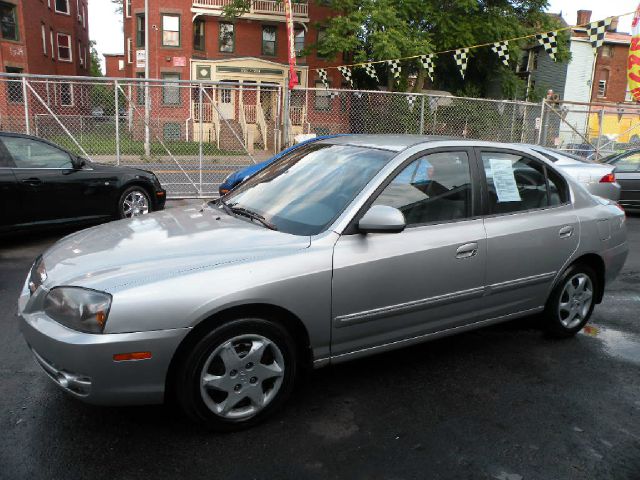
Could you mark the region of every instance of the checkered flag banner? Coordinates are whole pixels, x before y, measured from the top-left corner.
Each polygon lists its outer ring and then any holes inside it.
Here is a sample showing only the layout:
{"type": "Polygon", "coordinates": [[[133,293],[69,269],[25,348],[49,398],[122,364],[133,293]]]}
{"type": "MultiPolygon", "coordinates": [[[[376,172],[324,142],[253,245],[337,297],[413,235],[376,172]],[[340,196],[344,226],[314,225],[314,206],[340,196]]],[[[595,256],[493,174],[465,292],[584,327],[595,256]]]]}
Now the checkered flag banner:
{"type": "Polygon", "coordinates": [[[469,48],[463,48],[455,51],[454,57],[463,79],[465,78],[465,73],[467,68],[469,48]]]}
{"type": "Polygon", "coordinates": [[[536,34],[536,39],[540,45],[542,45],[553,61],[556,61],[556,54],[558,49],[557,40],[557,32],[552,31],[541,34],[536,34]]]}
{"type": "Polygon", "coordinates": [[[395,59],[397,60],[387,60],[387,64],[388,64],[393,75],[395,79],[399,79],[401,72],[400,60],[395,59]]]}
{"type": "Polygon", "coordinates": [[[409,95],[406,97],[409,105],[410,109],[413,109],[414,106],[416,101],[417,101],[417,95],[409,95]]]}
{"type": "Polygon", "coordinates": [[[329,86],[328,77],[326,69],[318,69],[317,71],[320,79],[326,88],[330,87],[329,86]]]}
{"type": "Polygon", "coordinates": [[[329,94],[329,95],[332,100],[340,96],[340,92],[336,91],[331,91],[329,94]]]}
{"type": "Polygon", "coordinates": [[[607,19],[595,22],[590,23],[586,28],[589,35],[589,40],[593,48],[597,49],[603,45],[607,28],[611,23],[612,18],[607,18],[607,19]]]}
{"type": "Polygon", "coordinates": [[[364,68],[366,72],[370,77],[378,82],[379,82],[379,78],[378,77],[375,68],[372,63],[368,63],[364,65],[364,68]]]}
{"type": "Polygon", "coordinates": [[[509,58],[510,60],[509,51],[509,46],[508,41],[495,42],[491,47],[492,51],[497,54],[505,66],[509,67],[509,58]]]}
{"type": "Polygon", "coordinates": [[[350,84],[351,88],[355,87],[354,86],[352,75],[352,72],[350,68],[343,66],[339,66],[338,69],[346,81],[350,84]]]}
{"type": "Polygon", "coordinates": [[[432,82],[434,81],[434,77],[435,67],[433,59],[434,59],[434,54],[430,54],[426,55],[420,55],[419,60],[427,72],[429,77],[432,82]]]}

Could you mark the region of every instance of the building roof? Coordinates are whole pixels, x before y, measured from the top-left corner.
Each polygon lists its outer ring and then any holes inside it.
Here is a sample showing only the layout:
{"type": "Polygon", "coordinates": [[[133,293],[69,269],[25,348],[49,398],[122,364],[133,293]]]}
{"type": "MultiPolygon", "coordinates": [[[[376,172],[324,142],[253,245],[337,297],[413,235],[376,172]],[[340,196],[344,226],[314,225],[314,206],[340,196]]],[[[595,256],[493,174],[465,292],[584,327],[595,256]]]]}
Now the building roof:
{"type": "Polygon", "coordinates": [[[631,35],[626,33],[612,32],[607,32],[605,35],[605,43],[612,43],[617,44],[630,45],[631,41],[631,35]]]}

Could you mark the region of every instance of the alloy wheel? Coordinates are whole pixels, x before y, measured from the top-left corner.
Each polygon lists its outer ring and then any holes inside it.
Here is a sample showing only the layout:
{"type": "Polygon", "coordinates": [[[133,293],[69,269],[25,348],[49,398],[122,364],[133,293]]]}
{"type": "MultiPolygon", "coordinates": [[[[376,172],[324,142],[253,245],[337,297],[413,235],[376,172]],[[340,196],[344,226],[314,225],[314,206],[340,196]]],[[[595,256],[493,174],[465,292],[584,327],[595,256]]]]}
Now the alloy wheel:
{"type": "Polygon", "coordinates": [[[588,315],[592,305],[593,299],[593,284],[591,278],[584,273],[578,273],[570,278],[565,284],[559,299],[558,312],[560,321],[565,328],[570,329],[574,328],[582,322],[588,315]]]}
{"type": "Polygon", "coordinates": [[[127,194],[123,201],[123,216],[126,218],[130,218],[148,214],[149,212],[149,201],[146,195],[142,191],[134,190],[127,194]]]}
{"type": "Polygon", "coordinates": [[[228,420],[245,420],[254,416],[272,402],[282,385],[285,367],[282,353],[276,344],[264,336],[256,335],[241,335],[233,338],[216,347],[206,360],[200,375],[200,393],[205,405],[215,414],[228,420]]]}

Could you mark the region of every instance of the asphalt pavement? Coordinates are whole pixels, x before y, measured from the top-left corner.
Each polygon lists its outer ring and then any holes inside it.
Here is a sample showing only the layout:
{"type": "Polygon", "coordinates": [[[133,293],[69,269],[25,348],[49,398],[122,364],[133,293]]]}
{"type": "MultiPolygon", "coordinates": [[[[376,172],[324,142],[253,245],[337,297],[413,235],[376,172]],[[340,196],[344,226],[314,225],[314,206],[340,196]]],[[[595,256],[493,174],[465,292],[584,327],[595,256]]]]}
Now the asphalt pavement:
{"type": "Polygon", "coordinates": [[[244,432],[222,435],[203,431],[166,406],[105,408],[82,404],[57,389],[34,362],[17,328],[16,300],[32,260],[65,232],[34,234],[5,240],[0,246],[0,479],[197,479],[470,479],[529,480],[591,479],[640,480],[640,215],[628,218],[631,255],[620,277],[609,287],[603,304],[597,307],[590,326],[574,339],[560,341],[547,338],[536,328],[535,319],[525,319],[313,372],[296,390],[289,404],[269,422],[244,432]]]}

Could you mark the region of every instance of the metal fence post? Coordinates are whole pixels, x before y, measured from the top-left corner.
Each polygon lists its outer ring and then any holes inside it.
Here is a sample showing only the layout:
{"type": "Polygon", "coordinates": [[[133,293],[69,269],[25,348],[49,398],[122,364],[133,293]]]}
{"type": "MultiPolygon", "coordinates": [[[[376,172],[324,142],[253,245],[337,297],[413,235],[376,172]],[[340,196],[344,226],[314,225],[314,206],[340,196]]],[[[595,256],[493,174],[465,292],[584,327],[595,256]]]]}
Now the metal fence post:
{"type": "Polygon", "coordinates": [[[546,143],[546,138],[543,137],[543,130],[545,130],[545,113],[546,99],[543,99],[542,101],[540,117],[540,122],[538,136],[538,145],[543,145],[543,139],[546,143]]]}
{"type": "Polygon", "coordinates": [[[24,105],[25,124],[26,132],[29,136],[31,133],[30,125],[29,108],[27,82],[25,77],[23,77],[22,80],[23,99],[24,105]]]}
{"type": "Polygon", "coordinates": [[[199,195],[202,196],[203,194],[203,179],[202,175],[203,163],[203,140],[204,136],[203,113],[203,86],[201,82],[199,85],[199,104],[198,108],[199,112],[199,191],[199,195]]]}
{"type": "Polygon", "coordinates": [[[119,93],[118,91],[119,87],[118,80],[114,80],[114,86],[115,108],[115,125],[116,157],[116,164],[120,165],[121,158],[120,143],[120,122],[119,99],[119,93]]]}
{"type": "Polygon", "coordinates": [[[422,94],[421,99],[420,124],[419,133],[421,136],[424,132],[424,124],[425,104],[425,98],[422,94]]]}
{"type": "Polygon", "coordinates": [[[288,148],[289,144],[289,133],[290,125],[289,127],[290,111],[290,93],[287,87],[283,87],[283,116],[282,120],[283,126],[283,146],[288,148]]]}

